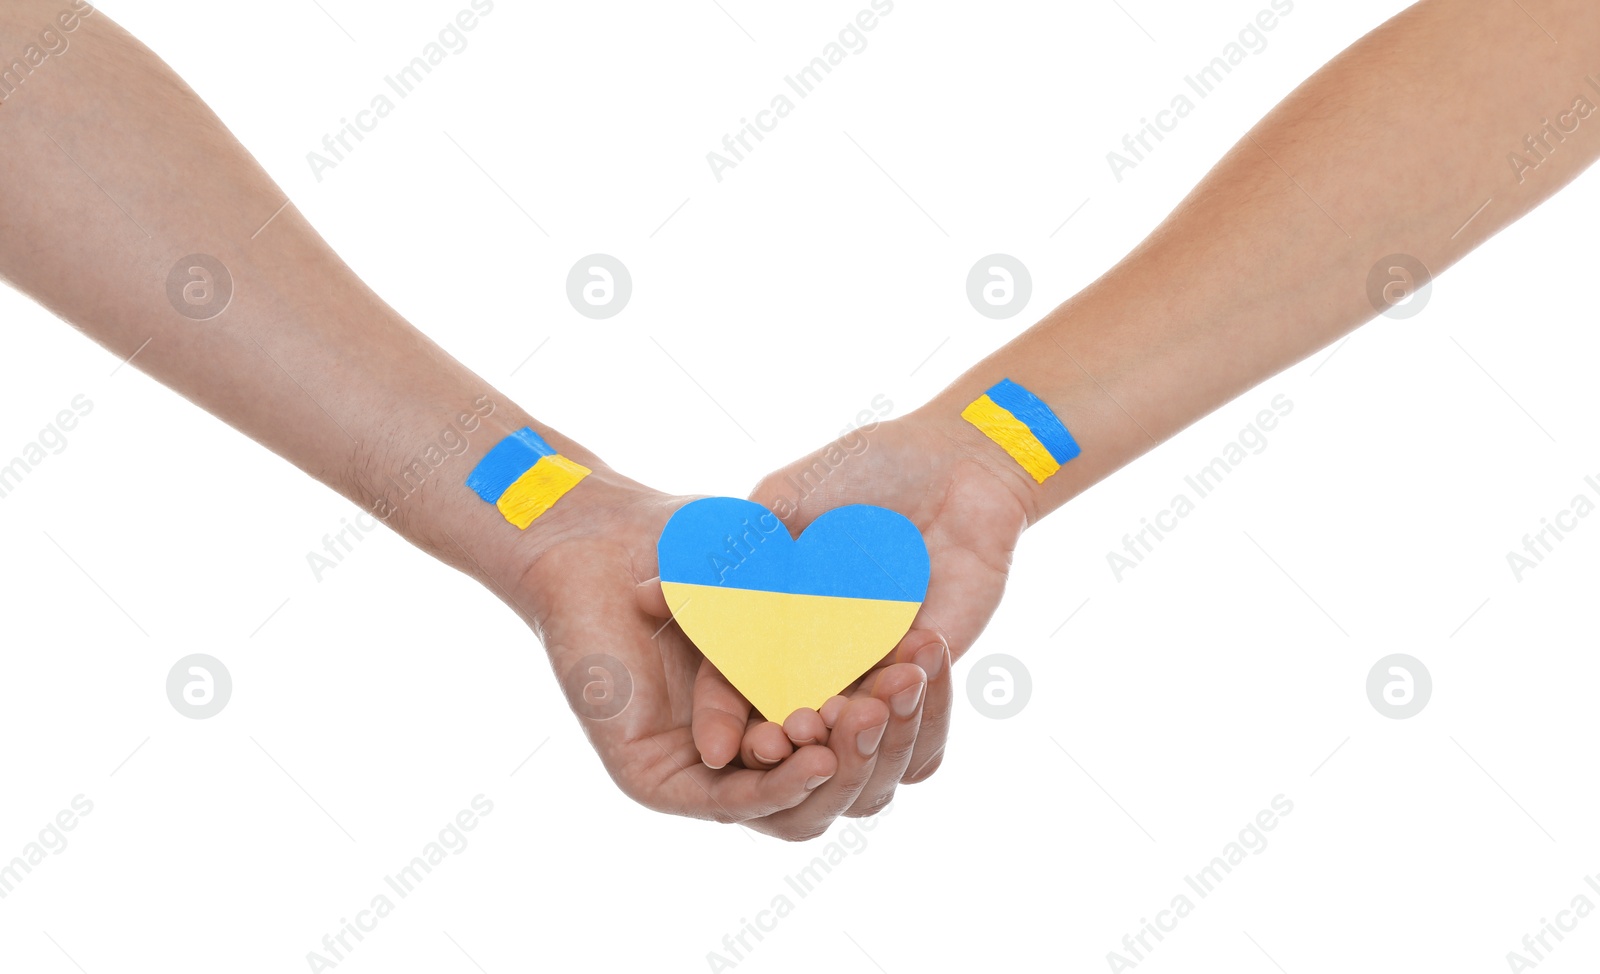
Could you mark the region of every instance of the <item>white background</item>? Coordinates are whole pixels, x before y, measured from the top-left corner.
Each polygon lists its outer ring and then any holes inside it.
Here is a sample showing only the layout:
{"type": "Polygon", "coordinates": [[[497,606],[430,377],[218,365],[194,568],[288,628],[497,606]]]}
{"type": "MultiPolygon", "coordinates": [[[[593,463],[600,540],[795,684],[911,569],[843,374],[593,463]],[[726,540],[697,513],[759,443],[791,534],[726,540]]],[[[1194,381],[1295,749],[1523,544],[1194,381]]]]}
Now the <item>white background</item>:
{"type": "MultiPolygon", "coordinates": [[[[1196,872],[1280,793],[1294,811],[1140,966],[1140,971],[1503,970],[1523,935],[1567,905],[1600,866],[1592,784],[1599,517],[1589,519],[1519,583],[1505,557],[1600,474],[1590,423],[1597,407],[1593,219],[1600,183],[1589,176],[1440,278],[1421,316],[1378,322],[1248,392],[1028,532],[1006,603],[956,678],[990,652],[1014,654],[1031,670],[1033,698],[1015,719],[989,720],[961,697],[944,770],[901,795],[869,833],[850,821],[805,847],[646,811],[617,793],[585,742],[535,641],[491,595],[391,536],[375,534],[318,583],[305,560],[354,508],[105,352],[15,293],[0,293],[10,350],[0,361],[0,463],[11,458],[80,392],[94,411],[0,506],[4,649],[0,672],[0,860],[15,855],[77,794],[95,803],[69,841],[0,903],[0,969],[22,971],[293,971],[478,793],[495,803],[462,853],[447,860],[339,965],[340,971],[695,970],[781,893],[795,906],[738,964],[739,971],[1093,970],[1196,872]],[[1255,454],[1120,583],[1105,559],[1279,393],[1294,409],[1255,454]],[[168,668],[192,651],[217,655],[233,673],[233,701],[209,721],[180,716],[163,690],[168,668]],[[1368,668],[1394,651],[1418,656],[1433,674],[1432,702],[1408,721],[1379,715],[1364,691],[1368,668]],[[857,847],[804,899],[783,882],[838,840],[857,847]]],[[[850,57],[720,184],[704,157],[850,21],[867,0],[524,5],[506,0],[344,163],[315,180],[305,158],[467,2],[106,3],[102,6],[168,60],[217,111],[356,270],[403,313],[524,406],[642,480],[671,491],[743,494],[760,474],[833,436],[880,392],[903,413],[1107,268],[1154,226],[1234,139],[1301,80],[1403,3],[1304,0],[1147,161],[1116,182],[1104,156],[1266,6],[1265,0],[899,3],[850,57]],[[567,269],[593,251],[617,255],[633,272],[633,302],[610,321],[579,317],[564,295],[567,269]],[[963,283],[974,260],[998,250],[1031,268],[1035,294],[1021,316],[994,322],[968,305],[963,283]]],[[[1577,972],[1600,962],[1600,918],[1586,918],[1539,970],[1577,972]]]]}

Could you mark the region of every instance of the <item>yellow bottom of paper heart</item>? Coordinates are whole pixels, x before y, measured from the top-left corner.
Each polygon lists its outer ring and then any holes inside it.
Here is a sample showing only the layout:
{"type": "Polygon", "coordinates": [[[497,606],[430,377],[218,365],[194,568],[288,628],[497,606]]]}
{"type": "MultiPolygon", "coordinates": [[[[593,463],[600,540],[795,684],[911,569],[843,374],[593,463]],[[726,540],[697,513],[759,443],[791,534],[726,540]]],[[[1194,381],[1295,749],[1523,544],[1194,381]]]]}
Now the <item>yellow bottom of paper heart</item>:
{"type": "Polygon", "coordinates": [[[677,622],[696,645],[765,718],[781,723],[798,708],[818,708],[886,655],[907,632],[921,604],[916,602],[804,595],[662,581],[663,592],[677,622]]]}

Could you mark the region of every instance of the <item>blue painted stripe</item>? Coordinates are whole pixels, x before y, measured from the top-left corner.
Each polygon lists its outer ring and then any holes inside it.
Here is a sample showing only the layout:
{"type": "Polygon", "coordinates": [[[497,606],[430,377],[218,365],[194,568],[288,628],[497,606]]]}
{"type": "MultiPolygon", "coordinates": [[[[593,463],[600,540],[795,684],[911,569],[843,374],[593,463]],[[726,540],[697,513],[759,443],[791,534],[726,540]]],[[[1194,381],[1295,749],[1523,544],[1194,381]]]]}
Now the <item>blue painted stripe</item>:
{"type": "Polygon", "coordinates": [[[543,457],[558,455],[556,451],[529,427],[523,427],[500,441],[481,459],[468,476],[465,484],[487,502],[495,504],[511,485],[543,457]]]}
{"type": "Polygon", "coordinates": [[[1006,377],[986,391],[989,398],[1029,428],[1058,464],[1064,464],[1080,454],[1080,447],[1065,426],[1047,405],[1024,387],[1006,377]]]}
{"type": "Polygon", "coordinates": [[[672,515],[659,538],[658,551],[661,581],[793,594],[894,601],[919,602],[925,598],[930,576],[930,562],[926,547],[915,525],[897,512],[866,505],[847,505],[822,514],[795,540],[777,516],[756,502],[715,496],[689,502],[672,515]]]}

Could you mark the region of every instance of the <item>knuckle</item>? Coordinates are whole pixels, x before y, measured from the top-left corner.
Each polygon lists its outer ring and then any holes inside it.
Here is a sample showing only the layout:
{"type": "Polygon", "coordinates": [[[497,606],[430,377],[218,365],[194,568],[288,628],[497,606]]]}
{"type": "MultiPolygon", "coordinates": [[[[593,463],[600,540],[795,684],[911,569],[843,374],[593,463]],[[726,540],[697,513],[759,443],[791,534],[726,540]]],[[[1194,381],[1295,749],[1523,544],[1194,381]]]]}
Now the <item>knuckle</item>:
{"type": "Polygon", "coordinates": [[[898,741],[890,743],[881,748],[878,758],[879,762],[886,762],[891,766],[903,764],[909,760],[915,746],[915,738],[902,741],[898,741]]]}
{"type": "Polygon", "coordinates": [[[877,815],[889,805],[894,796],[894,789],[891,788],[883,794],[859,801],[844,813],[847,817],[856,818],[865,818],[877,815]]]}
{"type": "Polygon", "coordinates": [[[902,778],[902,782],[908,784],[915,784],[926,780],[939,770],[942,765],[945,752],[943,747],[919,767],[914,768],[902,778]]]}
{"type": "Polygon", "coordinates": [[[763,477],[754,490],[752,496],[764,501],[775,496],[782,496],[784,482],[780,475],[781,471],[776,471],[763,477]]]}
{"type": "Polygon", "coordinates": [[[795,842],[805,842],[818,838],[827,832],[830,823],[809,823],[804,825],[791,826],[778,836],[786,841],[795,842]]]}

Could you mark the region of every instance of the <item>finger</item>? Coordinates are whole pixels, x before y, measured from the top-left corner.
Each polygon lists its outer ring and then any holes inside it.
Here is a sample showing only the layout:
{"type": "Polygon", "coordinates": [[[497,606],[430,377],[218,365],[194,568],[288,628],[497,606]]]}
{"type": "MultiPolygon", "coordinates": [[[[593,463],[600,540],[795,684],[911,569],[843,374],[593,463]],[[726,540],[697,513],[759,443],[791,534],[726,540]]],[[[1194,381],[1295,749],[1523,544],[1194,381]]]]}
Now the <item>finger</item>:
{"type": "Polygon", "coordinates": [[[753,827],[775,814],[782,814],[800,804],[836,773],[838,762],[831,749],[821,746],[808,746],[797,751],[772,770],[728,769],[717,771],[691,766],[679,778],[690,779],[677,790],[683,805],[678,814],[691,814],[726,822],[741,822],[753,827]]]}
{"type": "Polygon", "coordinates": [[[672,614],[659,578],[655,577],[640,583],[635,587],[635,601],[638,609],[654,618],[663,619],[671,618],[672,614]]]}
{"type": "Polygon", "coordinates": [[[825,702],[818,712],[826,728],[831,729],[835,727],[850,699],[843,695],[835,695],[825,702]]]}
{"type": "Polygon", "coordinates": [[[752,707],[737,690],[726,680],[709,660],[703,660],[695,679],[691,720],[692,738],[703,762],[711,769],[722,769],[739,753],[752,707]]]}
{"type": "Polygon", "coordinates": [[[753,716],[744,734],[739,753],[744,765],[749,768],[769,768],[775,766],[794,752],[794,747],[780,725],[753,716]]]}
{"type": "Polygon", "coordinates": [[[751,492],[750,499],[776,512],[785,508],[789,508],[787,517],[780,515],[780,519],[791,534],[797,536],[808,526],[813,517],[810,511],[802,511],[793,498],[793,489],[788,482],[788,473],[790,469],[804,465],[808,471],[810,466],[804,461],[797,461],[791,467],[776,471],[763,478],[751,492]]]}
{"type": "Polygon", "coordinates": [[[811,708],[803,708],[793,712],[783,723],[783,730],[791,742],[798,747],[810,744],[826,744],[828,737],[828,727],[819,713],[811,708]]]}
{"type": "MultiPolygon", "coordinates": [[[[820,786],[801,804],[747,824],[752,828],[789,840],[804,840],[821,835],[844,810],[850,807],[870,776],[880,743],[890,716],[888,705],[873,696],[859,696],[846,703],[831,733],[828,749],[837,758],[837,769],[831,778],[820,786]]],[[[813,749],[808,747],[800,749],[797,756],[813,749]]]]}
{"type": "Polygon", "coordinates": [[[853,817],[863,817],[875,814],[891,801],[916,745],[927,681],[925,673],[914,664],[898,663],[884,669],[869,684],[871,697],[884,701],[891,713],[871,774],[854,801],[844,814],[853,817]]]}
{"type": "Polygon", "coordinates": [[[913,631],[907,638],[906,649],[911,660],[929,675],[916,742],[906,769],[900,780],[904,783],[915,783],[930,777],[941,764],[948,735],[953,707],[953,682],[948,644],[939,634],[913,631]],[[912,636],[927,637],[920,641],[912,640],[912,636]]]}

